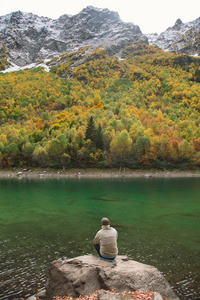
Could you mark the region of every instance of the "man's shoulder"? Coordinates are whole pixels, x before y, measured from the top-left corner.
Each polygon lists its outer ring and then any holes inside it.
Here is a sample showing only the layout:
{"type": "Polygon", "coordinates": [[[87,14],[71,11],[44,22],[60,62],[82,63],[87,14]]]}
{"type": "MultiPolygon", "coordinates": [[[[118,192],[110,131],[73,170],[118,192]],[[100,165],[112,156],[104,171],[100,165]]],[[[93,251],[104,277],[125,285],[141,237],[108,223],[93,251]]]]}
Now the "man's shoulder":
{"type": "Polygon", "coordinates": [[[117,230],[115,228],[111,227],[110,228],[111,230],[117,233],[117,230]]]}
{"type": "Polygon", "coordinates": [[[110,227],[110,229],[117,230],[113,227],[110,227]]]}
{"type": "Polygon", "coordinates": [[[99,234],[104,230],[101,229],[96,233],[99,234]]]}

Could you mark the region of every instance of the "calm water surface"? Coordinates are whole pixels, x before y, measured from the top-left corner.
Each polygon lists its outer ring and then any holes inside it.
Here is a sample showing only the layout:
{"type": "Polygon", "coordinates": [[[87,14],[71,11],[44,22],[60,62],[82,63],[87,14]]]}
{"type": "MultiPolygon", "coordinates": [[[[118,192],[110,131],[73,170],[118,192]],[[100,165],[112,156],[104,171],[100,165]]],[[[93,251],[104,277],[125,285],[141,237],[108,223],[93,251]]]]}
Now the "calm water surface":
{"type": "Polygon", "coordinates": [[[43,287],[48,277],[49,263],[56,259],[65,257],[69,258],[86,254],[95,254],[92,241],[95,234],[100,228],[100,219],[105,216],[111,220],[111,226],[115,227],[119,234],[119,255],[128,255],[132,259],[155,266],[159,269],[170,283],[177,295],[182,299],[200,299],[200,199],[199,194],[200,178],[149,178],[125,179],[48,179],[32,180],[22,179],[10,180],[0,179],[0,299],[11,299],[33,295],[37,290],[43,287]]]}

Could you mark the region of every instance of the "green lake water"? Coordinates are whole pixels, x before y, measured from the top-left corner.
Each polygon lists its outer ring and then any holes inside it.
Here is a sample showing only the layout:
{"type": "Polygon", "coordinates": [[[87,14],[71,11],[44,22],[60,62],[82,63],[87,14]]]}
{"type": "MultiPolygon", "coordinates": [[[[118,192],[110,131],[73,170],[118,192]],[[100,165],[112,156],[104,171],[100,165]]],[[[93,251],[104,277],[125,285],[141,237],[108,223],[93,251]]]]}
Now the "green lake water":
{"type": "Polygon", "coordinates": [[[95,234],[100,228],[100,221],[102,217],[109,217],[112,226],[116,228],[119,234],[118,243],[120,255],[128,255],[131,259],[157,267],[169,282],[180,299],[200,299],[200,178],[175,178],[93,179],[40,179],[36,180],[20,179],[0,179],[0,299],[12,299],[22,297],[26,298],[44,286],[47,279],[50,262],[59,258],[70,258],[86,254],[95,254],[92,242],[95,234]]]}

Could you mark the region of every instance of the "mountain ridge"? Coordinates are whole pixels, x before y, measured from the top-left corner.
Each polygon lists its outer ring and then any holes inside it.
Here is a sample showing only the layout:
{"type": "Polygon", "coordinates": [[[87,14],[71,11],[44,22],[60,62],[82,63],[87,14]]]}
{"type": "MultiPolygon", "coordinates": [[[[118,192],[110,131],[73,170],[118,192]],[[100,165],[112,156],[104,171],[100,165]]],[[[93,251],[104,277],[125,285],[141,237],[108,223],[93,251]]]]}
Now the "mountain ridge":
{"type": "Polygon", "coordinates": [[[167,28],[167,30],[156,36],[155,34],[151,35],[147,35],[149,43],[149,44],[156,45],[165,51],[170,51],[168,52],[187,54],[196,56],[200,56],[200,17],[196,19],[196,20],[185,23],[184,23],[179,19],[175,22],[174,26],[167,28]]]}
{"type": "MultiPolygon", "coordinates": [[[[155,45],[166,51],[189,54],[190,55],[199,56],[200,50],[200,18],[190,22],[184,23],[178,19],[173,27],[170,27],[165,31],[159,35],[151,34],[146,35],[142,33],[139,26],[129,22],[127,23],[121,20],[118,13],[105,8],[97,8],[92,6],[88,6],[79,13],[75,15],[69,15],[65,14],[54,20],[47,17],[40,17],[34,14],[21,12],[22,11],[13,12],[4,16],[0,16],[0,47],[4,47],[5,55],[12,66],[24,67],[30,64],[49,60],[64,53],[71,53],[83,47],[89,47],[91,52],[96,48],[101,46],[106,49],[110,55],[117,55],[119,58],[123,49],[128,45],[140,41],[146,44],[155,45]]],[[[8,68],[7,64],[4,69],[8,68]]]]}

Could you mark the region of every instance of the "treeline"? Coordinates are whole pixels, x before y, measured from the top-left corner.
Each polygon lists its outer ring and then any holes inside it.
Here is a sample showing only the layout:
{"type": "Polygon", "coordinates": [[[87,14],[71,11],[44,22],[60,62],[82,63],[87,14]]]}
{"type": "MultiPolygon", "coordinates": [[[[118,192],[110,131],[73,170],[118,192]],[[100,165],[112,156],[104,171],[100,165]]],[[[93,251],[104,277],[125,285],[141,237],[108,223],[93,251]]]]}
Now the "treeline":
{"type": "Polygon", "coordinates": [[[8,62],[8,58],[6,52],[6,48],[4,44],[0,44],[0,71],[4,70],[11,64],[8,62]]]}
{"type": "Polygon", "coordinates": [[[141,44],[131,45],[124,50],[122,60],[115,57],[109,57],[103,49],[99,48],[85,58],[84,62],[75,68],[71,68],[72,62],[64,62],[51,68],[51,72],[45,72],[42,68],[38,68],[10,73],[0,74],[0,166],[32,166],[68,168],[73,167],[112,167],[125,166],[131,168],[155,167],[160,168],[195,168],[200,166],[200,59],[184,55],[179,55],[165,52],[156,47],[141,44]]]}

